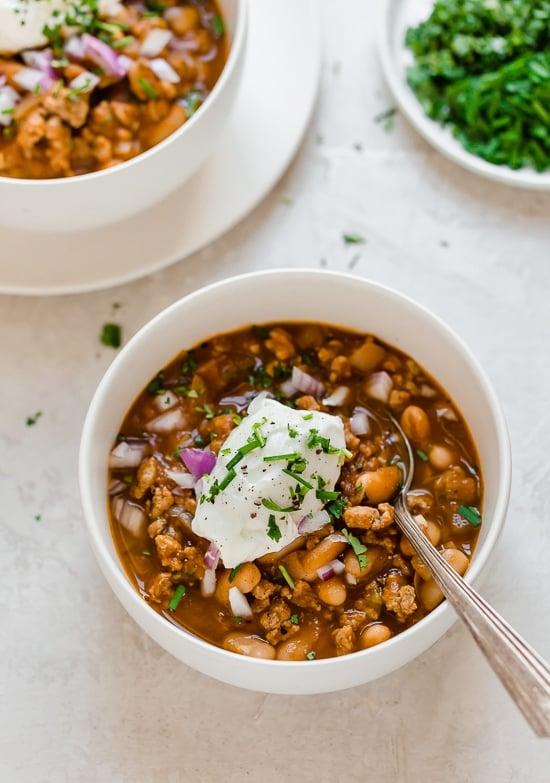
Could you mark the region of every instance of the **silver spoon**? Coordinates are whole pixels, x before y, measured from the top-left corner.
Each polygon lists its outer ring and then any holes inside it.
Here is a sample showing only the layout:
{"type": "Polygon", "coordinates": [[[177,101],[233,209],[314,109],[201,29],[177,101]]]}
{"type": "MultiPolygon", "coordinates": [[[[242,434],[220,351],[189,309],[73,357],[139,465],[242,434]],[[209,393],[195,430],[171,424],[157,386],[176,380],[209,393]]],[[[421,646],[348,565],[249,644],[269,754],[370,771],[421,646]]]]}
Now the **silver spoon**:
{"type": "Polygon", "coordinates": [[[520,636],[449,564],[423,533],[408,509],[406,498],[412,482],[414,467],[414,459],[410,442],[397,421],[390,417],[406,448],[409,462],[404,484],[395,503],[395,518],[399,527],[409,540],[415,550],[430,570],[438,586],[469,630],[489,663],[538,737],[550,737],[550,667],[520,636]]]}

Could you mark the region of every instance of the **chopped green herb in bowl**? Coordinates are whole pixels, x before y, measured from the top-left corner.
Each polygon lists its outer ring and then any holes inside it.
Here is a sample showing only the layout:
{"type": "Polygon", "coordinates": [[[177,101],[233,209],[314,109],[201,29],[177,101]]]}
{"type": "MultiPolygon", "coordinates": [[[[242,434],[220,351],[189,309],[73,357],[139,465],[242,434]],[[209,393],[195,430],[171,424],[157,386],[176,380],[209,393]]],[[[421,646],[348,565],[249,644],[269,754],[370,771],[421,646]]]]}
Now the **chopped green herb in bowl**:
{"type": "Polygon", "coordinates": [[[489,2],[485,0],[437,0],[428,19],[406,32],[406,45],[413,52],[414,64],[407,69],[407,79],[428,117],[451,128],[453,134],[467,151],[493,164],[516,169],[530,167],[540,172],[550,169],[550,0],[513,0],[489,2]]]}

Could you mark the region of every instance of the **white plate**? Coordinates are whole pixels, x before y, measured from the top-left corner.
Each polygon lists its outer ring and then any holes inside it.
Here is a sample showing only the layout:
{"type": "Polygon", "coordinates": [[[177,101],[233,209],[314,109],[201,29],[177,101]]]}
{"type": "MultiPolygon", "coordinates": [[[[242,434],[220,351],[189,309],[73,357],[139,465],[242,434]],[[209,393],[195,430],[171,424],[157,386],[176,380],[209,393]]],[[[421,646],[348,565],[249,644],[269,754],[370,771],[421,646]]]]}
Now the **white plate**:
{"type": "Polygon", "coordinates": [[[471,171],[492,180],[509,185],[537,190],[550,190],[550,172],[538,173],[533,169],[526,168],[515,171],[507,167],[494,165],[467,152],[452,135],[449,129],[443,127],[425,115],[419,102],[407,83],[405,74],[407,66],[413,62],[412,54],[405,46],[404,41],[407,28],[420,22],[428,17],[433,6],[433,0],[378,0],[378,41],[381,60],[387,82],[400,108],[420,134],[443,154],[450,159],[471,171]]]}
{"type": "Polygon", "coordinates": [[[232,227],[254,208],[279,179],[297,150],[309,120],[317,92],[321,57],[319,22],[315,0],[252,0],[249,4],[249,38],[245,70],[233,114],[218,149],[197,174],[168,198],[145,213],[101,230],[60,235],[11,230],[0,226],[0,293],[46,295],[84,292],[122,284],[158,270],[198,250],[232,227]]]}

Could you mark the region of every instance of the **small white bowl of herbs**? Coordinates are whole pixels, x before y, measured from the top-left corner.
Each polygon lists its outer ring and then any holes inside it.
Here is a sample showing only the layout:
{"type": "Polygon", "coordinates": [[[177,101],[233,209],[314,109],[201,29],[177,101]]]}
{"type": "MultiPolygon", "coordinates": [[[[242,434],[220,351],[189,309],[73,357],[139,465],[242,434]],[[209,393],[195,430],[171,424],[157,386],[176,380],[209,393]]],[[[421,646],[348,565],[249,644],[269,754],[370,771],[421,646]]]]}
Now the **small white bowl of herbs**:
{"type": "Polygon", "coordinates": [[[379,50],[387,82],[401,110],[417,130],[444,155],[468,169],[492,180],[513,186],[550,191],[550,3],[543,0],[436,0],[381,0],[379,23],[379,50]]]}

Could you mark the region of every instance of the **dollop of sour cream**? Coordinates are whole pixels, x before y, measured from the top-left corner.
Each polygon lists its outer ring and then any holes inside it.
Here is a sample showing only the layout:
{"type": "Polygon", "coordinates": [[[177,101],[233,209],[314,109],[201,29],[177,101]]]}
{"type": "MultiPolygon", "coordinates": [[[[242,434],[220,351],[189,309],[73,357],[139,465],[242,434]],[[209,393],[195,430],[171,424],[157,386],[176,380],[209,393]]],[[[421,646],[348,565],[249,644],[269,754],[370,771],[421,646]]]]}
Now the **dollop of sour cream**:
{"type": "Polygon", "coordinates": [[[271,552],[279,551],[299,536],[298,525],[303,518],[321,510],[326,502],[326,492],[332,492],[339,477],[345,453],[344,427],[340,418],[326,413],[293,409],[260,394],[249,406],[248,415],[230,434],[222,446],[214,470],[204,478],[192,527],[196,534],[211,541],[219,548],[224,565],[231,568],[271,552]]]}
{"type": "Polygon", "coordinates": [[[47,39],[43,33],[44,28],[52,19],[55,12],[65,10],[72,5],[68,0],[0,0],[0,54],[12,55],[22,51],[41,47],[47,45],[47,39]]]}

